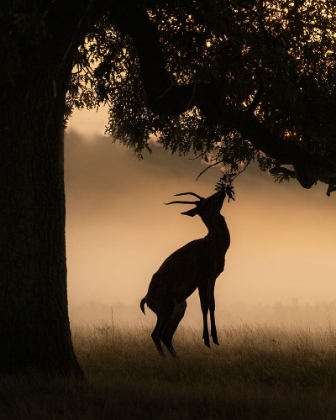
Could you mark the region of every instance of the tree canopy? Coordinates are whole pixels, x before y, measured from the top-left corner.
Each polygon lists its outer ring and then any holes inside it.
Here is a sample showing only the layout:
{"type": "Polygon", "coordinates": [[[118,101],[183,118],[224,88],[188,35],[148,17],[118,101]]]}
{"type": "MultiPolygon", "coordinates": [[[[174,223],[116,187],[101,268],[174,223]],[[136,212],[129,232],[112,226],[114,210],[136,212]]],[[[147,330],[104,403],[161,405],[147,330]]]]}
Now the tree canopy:
{"type": "Polygon", "coordinates": [[[257,0],[252,2],[241,0],[217,1],[147,1],[124,1],[119,4],[111,3],[108,10],[90,30],[76,55],[68,99],[69,106],[96,106],[107,103],[110,108],[108,133],[140,154],[143,148],[149,147],[149,139],[154,135],[166,149],[183,154],[191,151],[215,164],[222,163],[228,172],[235,173],[253,161],[258,162],[260,169],[269,171],[279,181],[295,178],[307,189],[319,181],[329,184],[329,193],[336,182],[336,146],[335,142],[336,84],[336,4],[329,1],[282,0],[276,1],[257,0]]]}
{"type": "MultiPolygon", "coordinates": [[[[81,44],[74,54],[73,68],[68,93],[68,113],[74,107],[95,107],[106,103],[111,108],[107,133],[139,153],[149,146],[149,139],[154,135],[166,149],[184,154],[191,151],[215,164],[222,163],[228,171],[234,173],[252,161],[258,162],[260,169],[270,171],[277,180],[295,178],[307,189],[319,181],[330,184],[330,191],[336,183],[335,116],[336,106],[335,84],[336,6],[334,2],[327,0],[313,2],[306,0],[254,0],[202,1],[126,0],[122,2],[95,0],[82,5],[73,39],[82,38],[81,44]]],[[[56,25],[57,1],[8,1],[6,13],[11,16],[2,32],[2,55],[6,63],[2,69],[10,79],[20,67],[21,56],[13,35],[24,37],[31,46],[38,46],[41,38],[49,35],[46,23],[49,15],[56,25]]],[[[74,1],[68,12],[71,18],[72,9],[80,8],[80,2],[74,1]]]]}

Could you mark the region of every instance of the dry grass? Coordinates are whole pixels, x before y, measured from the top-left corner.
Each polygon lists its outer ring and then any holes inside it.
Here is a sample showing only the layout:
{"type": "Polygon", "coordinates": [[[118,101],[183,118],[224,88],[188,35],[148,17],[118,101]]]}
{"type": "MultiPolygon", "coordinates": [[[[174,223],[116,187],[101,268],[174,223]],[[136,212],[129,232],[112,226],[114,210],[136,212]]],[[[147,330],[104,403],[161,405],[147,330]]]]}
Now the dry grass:
{"type": "Polygon", "coordinates": [[[22,378],[0,378],[0,420],[32,419],[36,420],[71,419],[81,420],[104,419],[188,420],[193,419],[296,419],[334,419],[336,410],[336,333],[333,328],[309,330],[301,328],[262,325],[255,327],[245,325],[225,326],[220,329],[220,347],[206,348],[202,343],[200,330],[180,328],[176,335],[175,346],[180,357],[177,361],[169,357],[161,358],[157,355],[150,338],[150,331],[148,327],[137,328],[118,325],[112,328],[106,324],[96,328],[76,327],[73,333],[74,343],[79,360],[86,374],[87,383],[79,383],[73,380],[61,378],[50,380],[38,377],[22,378]]]}

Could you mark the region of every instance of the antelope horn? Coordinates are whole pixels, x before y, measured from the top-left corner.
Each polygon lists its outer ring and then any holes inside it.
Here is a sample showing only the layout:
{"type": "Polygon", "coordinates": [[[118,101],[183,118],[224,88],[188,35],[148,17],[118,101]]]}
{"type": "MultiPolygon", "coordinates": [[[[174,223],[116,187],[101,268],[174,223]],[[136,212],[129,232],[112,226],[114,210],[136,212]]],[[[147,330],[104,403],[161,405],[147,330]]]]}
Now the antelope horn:
{"type": "Polygon", "coordinates": [[[203,200],[204,198],[195,193],[191,192],[183,192],[185,193],[180,193],[173,195],[176,196],[187,195],[191,195],[196,197],[200,200],[203,200]]]}
{"type": "Polygon", "coordinates": [[[198,201],[194,202],[188,201],[171,201],[173,202],[164,203],[165,205],[176,204],[191,204],[196,205],[200,202],[198,201]]]}

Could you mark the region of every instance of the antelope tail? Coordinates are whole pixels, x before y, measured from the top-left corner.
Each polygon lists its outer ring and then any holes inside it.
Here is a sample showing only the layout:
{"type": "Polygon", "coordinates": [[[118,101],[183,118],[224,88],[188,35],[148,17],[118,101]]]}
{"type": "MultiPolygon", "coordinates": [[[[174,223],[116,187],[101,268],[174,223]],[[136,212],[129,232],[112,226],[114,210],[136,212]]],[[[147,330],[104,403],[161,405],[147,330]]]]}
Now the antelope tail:
{"type": "Polygon", "coordinates": [[[147,294],[141,301],[140,303],[140,307],[143,313],[145,314],[145,306],[147,298],[147,294]]]}

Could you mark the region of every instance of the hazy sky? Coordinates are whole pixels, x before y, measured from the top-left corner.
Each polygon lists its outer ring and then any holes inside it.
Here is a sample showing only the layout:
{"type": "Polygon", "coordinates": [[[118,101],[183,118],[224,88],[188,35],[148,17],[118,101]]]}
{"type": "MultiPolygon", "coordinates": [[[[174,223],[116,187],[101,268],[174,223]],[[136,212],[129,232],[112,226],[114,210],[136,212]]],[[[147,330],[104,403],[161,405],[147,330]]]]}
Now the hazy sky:
{"type": "MultiPolygon", "coordinates": [[[[168,255],[189,241],[204,236],[207,232],[199,217],[191,218],[179,214],[187,207],[182,205],[165,206],[164,202],[171,201],[173,194],[185,191],[193,191],[204,196],[211,195],[220,173],[218,169],[209,170],[196,182],[196,177],[204,167],[200,162],[174,156],[156,147],[153,154],[140,161],[134,156],[133,151],[112,143],[110,138],[102,135],[107,119],[105,112],[76,111],[69,123],[66,139],[67,248],[69,304],[73,305],[93,300],[108,304],[118,301],[136,305],[146,293],[151,277],[168,255]]],[[[335,208],[336,204],[336,192],[328,199],[324,183],[306,191],[295,182],[276,184],[270,176],[252,169],[241,175],[235,184],[236,201],[224,202],[222,211],[231,232],[231,245],[227,254],[225,272],[216,280],[216,308],[238,302],[273,305],[277,301],[287,302],[298,297],[301,302],[332,301],[336,299],[335,266],[334,262],[336,230],[335,208]]]]}

